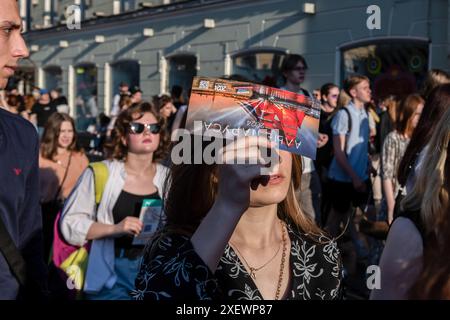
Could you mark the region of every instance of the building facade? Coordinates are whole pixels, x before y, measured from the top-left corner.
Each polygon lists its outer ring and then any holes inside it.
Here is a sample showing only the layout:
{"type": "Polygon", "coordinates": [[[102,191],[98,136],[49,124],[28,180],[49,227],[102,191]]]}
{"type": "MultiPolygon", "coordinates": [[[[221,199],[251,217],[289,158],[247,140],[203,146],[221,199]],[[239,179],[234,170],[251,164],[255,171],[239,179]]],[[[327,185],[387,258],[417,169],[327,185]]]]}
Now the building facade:
{"type": "Polygon", "coordinates": [[[339,1],[329,0],[155,0],[149,1],[113,0],[20,0],[21,14],[27,29],[25,36],[31,52],[30,58],[22,63],[20,89],[27,91],[34,85],[49,89],[60,87],[68,97],[72,116],[81,117],[78,105],[95,97],[100,111],[110,112],[113,97],[121,81],[141,87],[145,98],[168,91],[175,83],[188,89],[195,75],[218,77],[225,75],[240,74],[250,80],[275,84],[280,82],[279,67],[286,53],[301,53],[306,59],[309,67],[304,87],[312,90],[327,82],[340,83],[350,73],[366,74],[370,77],[376,95],[381,96],[389,93],[404,94],[417,89],[428,69],[438,68],[450,71],[450,0],[343,0],[339,1]],[[78,8],[81,19],[80,29],[70,29],[67,23],[74,20],[73,8],[78,8]]]}

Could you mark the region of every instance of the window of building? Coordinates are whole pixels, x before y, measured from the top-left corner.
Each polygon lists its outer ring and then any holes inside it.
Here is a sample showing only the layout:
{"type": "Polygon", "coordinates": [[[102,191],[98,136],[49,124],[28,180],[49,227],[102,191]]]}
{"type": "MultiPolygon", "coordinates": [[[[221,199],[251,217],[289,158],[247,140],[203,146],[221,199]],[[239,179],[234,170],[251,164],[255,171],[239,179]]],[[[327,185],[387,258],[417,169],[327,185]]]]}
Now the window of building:
{"type": "Polygon", "coordinates": [[[286,50],[271,48],[264,48],[260,49],[252,49],[239,52],[232,55],[232,75],[239,75],[251,81],[274,86],[275,85],[282,85],[282,79],[280,69],[283,59],[287,54],[286,50]]]}
{"type": "Polygon", "coordinates": [[[124,82],[128,84],[130,89],[134,87],[140,85],[140,66],[138,62],[134,60],[126,60],[124,61],[120,61],[115,63],[111,65],[112,71],[112,80],[113,78],[112,87],[113,96],[114,95],[118,94],[119,90],[119,83],[124,82]]]}
{"type": "Polygon", "coordinates": [[[195,55],[189,54],[179,54],[168,58],[169,62],[169,85],[168,90],[170,91],[174,85],[178,85],[182,87],[184,92],[189,92],[192,85],[193,78],[197,75],[197,59],[195,55]]]}
{"type": "Polygon", "coordinates": [[[26,94],[31,93],[35,85],[35,65],[28,59],[23,59],[19,61],[18,68],[14,76],[10,77],[8,82],[7,89],[8,90],[15,88],[19,89],[19,92],[26,94]]]}
{"type": "Polygon", "coordinates": [[[341,81],[352,74],[360,74],[365,75],[370,79],[374,97],[381,98],[391,94],[401,97],[411,93],[415,92],[420,88],[428,69],[429,53],[429,45],[427,41],[423,41],[403,39],[383,40],[341,48],[341,81]]]}
{"type": "Polygon", "coordinates": [[[48,66],[43,69],[44,71],[44,87],[49,90],[57,89],[58,88],[62,87],[63,77],[63,73],[61,67],[57,66],[48,66]]]}
{"type": "Polygon", "coordinates": [[[122,12],[126,12],[136,10],[137,8],[138,1],[134,0],[122,0],[121,3],[122,9],[121,7],[122,12]]]}
{"type": "Polygon", "coordinates": [[[98,107],[97,92],[97,67],[93,64],[80,64],[75,67],[75,82],[76,86],[75,113],[77,129],[84,132],[90,125],[95,124],[98,113],[103,111],[98,107]]]}

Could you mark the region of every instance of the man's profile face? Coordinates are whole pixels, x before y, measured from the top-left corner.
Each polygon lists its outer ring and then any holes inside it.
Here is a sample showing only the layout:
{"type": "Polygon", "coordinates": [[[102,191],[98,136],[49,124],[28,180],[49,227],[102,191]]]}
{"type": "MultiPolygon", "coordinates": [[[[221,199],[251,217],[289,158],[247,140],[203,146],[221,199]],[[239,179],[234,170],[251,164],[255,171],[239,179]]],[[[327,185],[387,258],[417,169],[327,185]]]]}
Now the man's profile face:
{"type": "Polygon", "coordinates": [[[8,80],[14,73],[17,67],[19,60],[28,56],[29,53],[21,33],[22,21],[19,15],[18,5],[16,0],[1,0],[0,3],[0,89],[4,89],[6,87],[8,80]]]}

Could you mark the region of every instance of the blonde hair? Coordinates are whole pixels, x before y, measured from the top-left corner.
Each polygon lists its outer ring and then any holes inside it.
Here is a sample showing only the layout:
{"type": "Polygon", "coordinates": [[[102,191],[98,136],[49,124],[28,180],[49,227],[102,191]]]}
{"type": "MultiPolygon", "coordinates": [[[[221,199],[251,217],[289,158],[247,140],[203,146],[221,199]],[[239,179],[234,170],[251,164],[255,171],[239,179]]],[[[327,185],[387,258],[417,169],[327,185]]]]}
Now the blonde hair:
{"type": "Polygon", "coordinates": [[[351,97],[347,94],[345,90],[341,89],[340,92],[337,103],[337,108],[335,109],[343,108],[341,107],[346,107],[351,101],[351,97]]]}
{"type": "Polygon", "coordinates": [[[358,85],[364,81],[367,81],[370,85],[370,81],[368,77],[363,75],[355,74],[356,75],[352,75],[345,79],[343,83],[343,88],[347,94],[351,97],[351,92],[350,92],[354,87],[358,85]]]}
{"type": "Polygon", "coordinates": [[[411,192],[406,196],[401,205],[404,210],[420,210],[420,217],[425,229],[426,234],[435,233],[440,222],[445,219],[445,209],[449,204],[449,189],[446,174],[446,168],[449,164],[450,158],[448,151],[450,139],[450,107],[444,114],[440,121],[437,125],[434,133],[428,145],[428,149],[426,154],[416,182],[411,192]]]}

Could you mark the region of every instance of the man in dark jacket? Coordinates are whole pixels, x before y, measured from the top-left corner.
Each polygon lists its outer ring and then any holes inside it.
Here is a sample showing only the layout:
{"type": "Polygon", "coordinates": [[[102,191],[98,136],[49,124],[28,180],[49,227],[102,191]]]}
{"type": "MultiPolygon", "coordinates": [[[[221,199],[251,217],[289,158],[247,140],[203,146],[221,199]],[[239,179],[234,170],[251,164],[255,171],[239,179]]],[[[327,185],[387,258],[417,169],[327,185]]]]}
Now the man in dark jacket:
{"type": "MultiPolygon", "coordinates": [[[[32,124],[18,116],[0,108],[0,212],[1,226],[0,269],[0,299],[16,299],[20,296],[29,292],[38,293],[45,292],[46,284],[46,268],[43,257],[42,230],[42,221],[39,202],[38,159],[39,144],[37,133],[32,124]],[[20,288],[19,279],[25,285],[20,288]],[[21,258],[11,260],[11,256],[21,258]],[[17,275],[25,274],[24,278],[17,275]]],[[[16,0],[1,0],[0,8],[0,90],[5,88],[9,77],[13,75],[20,59],[28,56],[28,51],[21,34],[21,20],[16,0]]],[[[39,299],[38,295],[32,298],[39,299]]]]}

